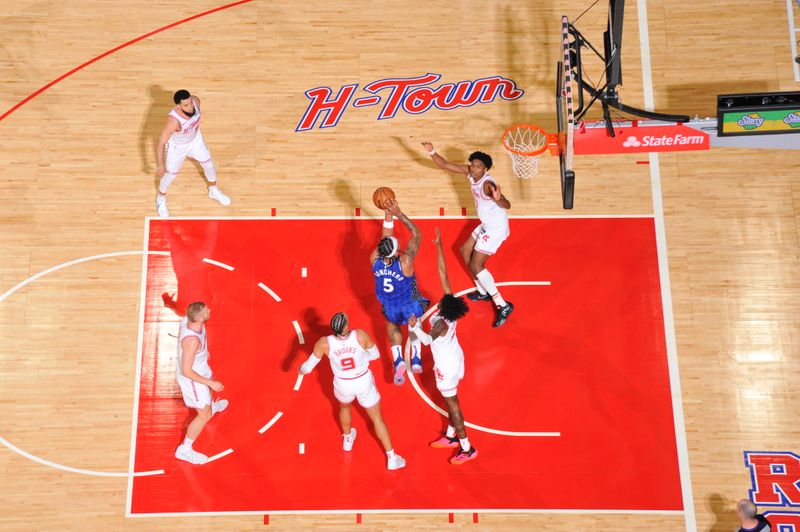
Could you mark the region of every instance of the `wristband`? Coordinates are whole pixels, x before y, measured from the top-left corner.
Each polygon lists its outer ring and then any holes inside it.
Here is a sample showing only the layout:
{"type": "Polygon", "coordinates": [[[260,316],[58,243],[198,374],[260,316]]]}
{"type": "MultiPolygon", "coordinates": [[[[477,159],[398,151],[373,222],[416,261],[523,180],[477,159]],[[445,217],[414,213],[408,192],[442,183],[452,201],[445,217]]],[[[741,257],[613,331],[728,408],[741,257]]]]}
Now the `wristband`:
{"type": "Polygon", "coordinates": [[[435,149],[432,149],[432,150],[428,152],[430,156],[432,156],[436,154],[436,153],[435,149]]]}
{"type": "Polygon", "coordinates": [[[393,229],[394,225],[394,221],[393,220],[391,221],[384,221],[383,223],[383,227],[387,229],[393,229]]]}

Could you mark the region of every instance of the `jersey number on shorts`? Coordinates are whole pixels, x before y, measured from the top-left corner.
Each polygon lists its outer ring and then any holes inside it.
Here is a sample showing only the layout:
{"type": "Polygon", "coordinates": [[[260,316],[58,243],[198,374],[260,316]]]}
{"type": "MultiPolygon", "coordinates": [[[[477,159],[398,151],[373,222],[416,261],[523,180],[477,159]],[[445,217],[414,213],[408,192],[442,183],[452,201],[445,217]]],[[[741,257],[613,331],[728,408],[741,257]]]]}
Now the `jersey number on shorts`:
{"type": "Polygon", "coordinates": [[[355,363],[353,358],[345,358],[341,360],[341,365],[343,370],[351,370],[355,368],[355,363]]]}
{"type": "Polygon", "coordinates": [[[383,280],[383,292],[386,293],[390,293],[394,291],[394,288],[390,278],[388,277],[384,277],[383,280]]]}

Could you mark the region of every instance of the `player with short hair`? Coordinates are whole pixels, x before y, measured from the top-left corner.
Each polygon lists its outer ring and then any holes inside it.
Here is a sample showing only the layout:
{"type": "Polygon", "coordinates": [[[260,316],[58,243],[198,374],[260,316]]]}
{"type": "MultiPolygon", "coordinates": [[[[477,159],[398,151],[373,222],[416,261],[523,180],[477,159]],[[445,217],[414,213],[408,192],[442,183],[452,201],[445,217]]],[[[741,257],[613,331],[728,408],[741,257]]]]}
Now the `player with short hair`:
{"type": "MultiPolygon", "coordinates": [[[[382,306],[382,312],[386,320],[388,337],[391,345],[391,351],[394,368],[394,383],[401,386],[405,381],[406,363],[403,356],[401,325],[407,325],[409,316],[421,317],[431,302],[419,294],[414,269],[414,260],[419,250],[422,234],[418,227],[403,213],[395,200],[387,200],[381,240],[370,256],[377,297],[382,306]],[[394,223],[393,217],[397,217],[412,234],[405,251],[400,250],[398,239],[393,236],[394,223]]],[[[422,373],[421,344],[414,334],[409,332],[411,372],[422,373]]]]}
{"type": "Polygon", "coordinates": [[[464,424],[464,418],[457,395],[457,387],[465,372],[464,353],[456,334],[457,321],[466,315],[469,309],[464,298],[453,295],[448,275],[439,229],[437,228],[434,242],[437,249],[437,268],[444,294],[438,304],[438,311],[430,317],[431,328],[429,334],[423,330],[420,321],[413,317],[408,320],[412,330],[424,345],[430,345],[434,361],[434,372],[437,386],[447,406],[449,422],[446,433],[440,438],[430,444],[434,448],[461,448],[450,460],[451,464],[460,465],[478,457],[477,449],[470,444],[464,424]]]}
{"type": "Polygon", "coordinates": [[[174,93],[173,100],[176,105],[168,115],[166,124],[161,133],[156,147],[157,174],[160,178],[159,188],[156,200],[158,214],[164,217],[169,216],[166,198],[168,188],[175,179],[186,157],[194,159],[201,165],[208,185],[208,197],[227,207],[232,201],[218,188],[216,170],[210,154],[199,128],[201,116],[200,101],[198,97],[190,94],[188,90],[182,89],[174,93]]]}
{"type": "Polygon", "coordinates": [[[468,298],[475,301],[492,300],[495,305],[495,318],[492,327],[498,327],[505,323],[515,307],[512,303],[505,301],[497,288],[493,277],[485,265],[490,256],[496,253],[500,246],[510,235],[508,216],[506,210],[512,208],[509,200],[503,195],[499,186],[488,172],[493,165],[492,159],[488,154],[478,151],[470,153],[468,165],[451,163],[437,153],[430,142],[422,142],[422,146],[426,149],[436,165],[445,170],[467,176],[475,202],[480,223],[461,247],[461,255],[473,276],[477,291],[469,294],[468,298]]]}
{"type": "Polygon", "coordinates": [[[177,351],[177,380],[185,403],[188,407],[196,409],[198,415],[190,422],[183,441],[175,451],[176,458],[195,464],[202,464],[209,460],[207,456],[194,450],[192,445],[210,419],[216,414],[226,409],[229,401],[222,399],[212,401],[211,390],[221,393],[224,389],[223,383],[212,379],[212,372],[208,363],[209,357],[205,324],[210,318],[210,308],[203,302],[194,302],[187,306],[187,313],[180,323],[177,351]]]}
{"type": "Polygon", "coordinates": [[[388,470],[394,470],[406,467],[405,459],[394,452],[388,429],[381,415],[380,404],[381,397],[375,384],[373,375],[369,367],[369,361],[379,359],[379,351],[365,330],[349,328],[349,319],[344,312],[337,312],[331,320],[330,327],[334,334],[323,337],[316,342],[313,352],[298,370],[301,375],[309,374],[324,356],[328,357],[334,376],[334,395],[340,404],[339,417],[342,428],[343,445],[344,451],[351,451],[358,432],[352,425],[351,406],[354,399],[365,409],[372,422],[377,436],[386,451],[388,470]]]}

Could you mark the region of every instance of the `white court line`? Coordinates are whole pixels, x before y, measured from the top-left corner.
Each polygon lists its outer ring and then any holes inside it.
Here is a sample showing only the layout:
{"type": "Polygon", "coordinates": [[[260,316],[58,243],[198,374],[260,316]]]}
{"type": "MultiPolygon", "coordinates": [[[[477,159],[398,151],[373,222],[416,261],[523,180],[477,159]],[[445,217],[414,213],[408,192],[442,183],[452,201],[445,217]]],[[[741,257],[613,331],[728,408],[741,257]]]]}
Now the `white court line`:
{"type": "MultiPolygon", "coordinates": [[[[685,424],[683,411],[672,303],[662,195],[660,177],[660,163],[658,153],[649,153],[653,208],[664,322],[664,330],[666,342],[675,431],[686,528],[687,532],[696,532],[697,528],[692,491],[685,424]]],[[[647,7],[646,0],[637,0],[645,110],[653,111],[655,107],[652,78],[647,7]]]]}
{"type": "Polygon", "coordinates": [[[243,511],[199,512],[138,513],[130,516],[146,518],[151,517],[183,517],[221,516],[272,515],[303,515],[346,514],[350,515],[354,513],[369,514],[441,514],[446,513],[463,514],[478,513],[483,514],[500,513],[523,514],[562,514],[579,515],[583,514],[626,515],[652,515],[675,516],[683,515],[684,511],[674,510],[635,510],[603,509],[522,509],[518,508],[502,509],[467,509],[463,508],[455,509],[364,509],[352,508],[344,510],[339,509],[297,511],[299,510],[274,510],[270,509],[243,511]]]}
{"type": "Polygon", "coordinates": [[[262,434],[268,430],[272,426],[283,416],[283,412],[278,411],[275,415],[274,415],[272,419],[263,426],[258,432],[262,434]]]}
{"type": "Polygon", "coordinates": [[[295,330],[300,344],[304,344],[304,337],[301,329],[299,325],[298,321],[294,320],[293,319],[292,324],[295,330]]]}
{"type": "MultiPolygon", "coordinates": [[[[541,432],[509,431],[490,428],[464,421],[464,425],[473,429],[489,433],[500,435],[522,437],[561,437],[561,432],[541,432]]],[[[448,413],[433,402],[422,390],[416,380],[413,373],[407,370],[412,386],[420,397],[432,408],[443,416],[448,418],[448,413]]],[[[512,286],[516,285],[535,286],[551,286],[551,281],[525,281],[515,282],[498,282],[495,286],[512,286]]],[[[438,303],[431,306],[423,315],[419,321],[423,321],[437,309],[438,303]]],[[[467,294],[476,290],[475,286],[456,293],[455,296],[458,297],[467,294]]]]}
{"type": "Polygon", "coordinates": [[[228,449],[211,457],[210,456],[206,462],[207,463],[217,460],[234,452],[235,451],[231,448],[228,449]]]}
{"type": "MultiPolygon", "coordinates": [[[[135,255],[164,255],[169,256],[169,252],[159,251],[121,251],[94,255],[72,260],[47,269],[27,278],[0,295],[0,302],[5,300],[18,290],[46,275],[74,265],[106,258],[135,255]]],[[[131,476],[143,476],[163,474],[164,470],[157,470],[133,474],[132,453],[129,464],[129,471],[121,473],[111,472],[103,472],[66,466],[38,457],[15,446],[0,436],[0,444],[20,455],[33,461],[53,468],[75,473],[97,476],[124,477],[129,477],[129,485],[131,476]]],[[[140,306],[140,316],[143,311],[143,306],[140,306]]],[[[134,403],[135,409],[138,401],[134,403]]]]}
{"type": "Polygon", "coordinates": [[[225,269],[230,271],[234,271],[235,268],[231,266],[224,263],[207,258],[203,258],[202,261],[225,269]]]}
{"type": "Polygon", "coordinates": [[[305,267],[304,266],[301,270],[301,277],[306,278],[307,276],[307,268],[305,267]]]}
{"type": "Polygon", "coordinates": [[[800,66],[795,60],[798,54],[796,39],[798,30],[795,28],[793,8],[793,0],[787,0],[787,16],[789,27],[790,44],[792,56],[791,60],[793,68],[794,78],[796,82],[800,82],[800,66]]]}
{"type": "MultiPolygon", "coordinates": [[[[226,220],[249,221],[274,220],[292,220],[303,221],[326,220],[357,220],[361,219],[374,220],[383,220],[384,216],[361,215],[363,216],[249,216],[240,217],[234,216],[183,217],[171,216],[169,220],[183,220],[187,221],[204,220],[226,220]]],[[[602,219],[653,218],[654,214],[594,214],[590,215],[568,214],[553,214],[549,215],[510,215],[508,219],[540,219],[544,220],[553,219],[602,219]]],[[[458,216],[449,215],[445,216],[411,216],[415,220],[477,220],[478,216],[458,216]]],[[[160,217],[148,217],[148,219],[160,220],[160,217]]]]}
{"type": "Polygon", "coordinates": [[[305,447],[304,443],[300,442],[299,445],[298,450],[299,454],[305,454],[305,447]]]}
{"type": "Polygon", "coordinates": [[[56,463],[39,457],[25,451],[13,445],[4,438],[0,436],[0,444],[22,456],[40,464],[56,469],[69,472],[92,476],[111,477],[119,477],[150,476],[164,474],[164,470],[155,470],[137,473],[121,472],[104,472],[92,470],[71,467],[56,463]]]}
{"type": "Polygon", "coordinates": [[[268,293],[276,302],[281,302],[281,298],[271,289],[263,283],[259,282],[258,285],[261,289],[268,293]]]}
{"type": "Polygon", "coordinates": [[[303,379],[304,375],[303,374],[299,374],[297,378],[296,382],[294,386],[293,391],[297,391],[300,389],[303,379]]]}

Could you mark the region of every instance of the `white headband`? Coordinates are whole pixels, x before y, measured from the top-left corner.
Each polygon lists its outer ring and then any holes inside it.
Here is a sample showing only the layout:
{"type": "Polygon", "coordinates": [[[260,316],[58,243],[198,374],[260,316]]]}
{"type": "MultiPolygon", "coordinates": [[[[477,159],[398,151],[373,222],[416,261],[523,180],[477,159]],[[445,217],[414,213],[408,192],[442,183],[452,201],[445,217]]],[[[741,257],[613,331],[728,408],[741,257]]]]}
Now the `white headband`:
{"type": "Polygon", "coordinates": [[[386,257],[386,258],[390,258],[394,257],[397,253],[399,248],[399,246],[397,238],[390,236],[389,238],[392,243],[392,251],[386,257]]]}

